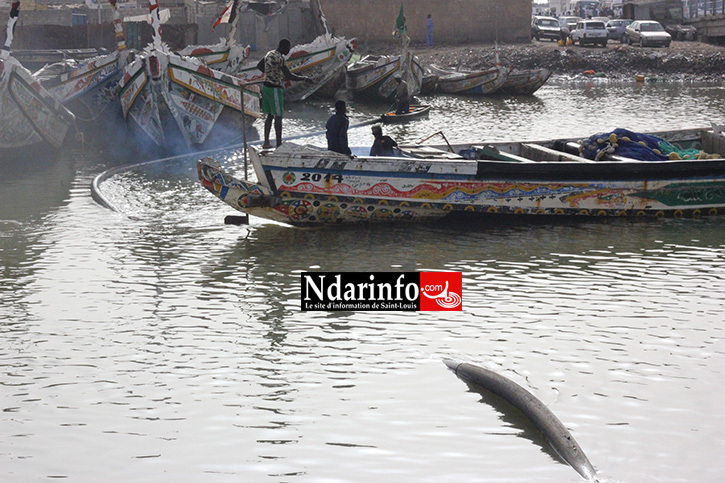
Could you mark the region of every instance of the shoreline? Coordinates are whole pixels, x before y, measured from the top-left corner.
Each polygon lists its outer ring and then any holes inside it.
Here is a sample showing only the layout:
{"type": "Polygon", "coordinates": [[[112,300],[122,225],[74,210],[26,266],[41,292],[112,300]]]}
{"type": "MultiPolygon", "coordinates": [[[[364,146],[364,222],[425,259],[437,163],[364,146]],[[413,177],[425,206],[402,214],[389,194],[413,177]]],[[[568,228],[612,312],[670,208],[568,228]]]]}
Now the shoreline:
{"type": "MultiPolygon", "coordinates": [[[[560,46],[555,42],[533,40],[530,44],[499,44],[500,63],[520,69],[549,68],[554,76],[587,77],[593,76],[617,80],[633,80],[637,74],[665,81],[688,81],[707,82],[725,80],[725,47],[696,41],[673,41],[669,48],[662,48],[630,46],[610,40],[605,48],[600,47],[560,46]]],[[[469,70],[481,69],[495,65],[495,46],[491,44],[443,45],[411,44],[409,48],[420,60],[422,66],[427,69],[430,64],[469,70]]],[[[371,54],[388,55],[398,53],[398,46],[393,44],[366,43],[358,45],[357,53],[361,55],[371,54]]]]}

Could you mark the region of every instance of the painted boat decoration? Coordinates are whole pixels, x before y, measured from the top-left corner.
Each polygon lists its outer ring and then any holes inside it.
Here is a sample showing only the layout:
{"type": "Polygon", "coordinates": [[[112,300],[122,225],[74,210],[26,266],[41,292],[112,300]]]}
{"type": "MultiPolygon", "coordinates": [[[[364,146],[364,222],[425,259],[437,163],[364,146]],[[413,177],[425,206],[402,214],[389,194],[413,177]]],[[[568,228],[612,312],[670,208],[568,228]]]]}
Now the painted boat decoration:
{"type": "Polygon", "coordinates": [[[121,80],[119,96],[124,119],[131,121],[159,146],[166,147],[174,144],[173,135],[179,132],[189,148],[203,145],[216,125],[222,124],[234,133],[251,125],[254,119],[261,117],[260,95],[258,86],[247,86],[238,78],[210,68],[197,59],[170,53],[167,46],[160,41],[158,10],[155,0],[150,0],[152,19],[155,33],[153,42],[125,69],[121,80]]]}
{"type": "Polygon", "coordinates": [[[125,40],[122,28],[122,21],[117,6],[116,0],[110,0],[113,11],[117,45],[116,51],[105,55],[98,55],[81,60],[69,59],[49,64],[33,74],[41,83],[58,101],[68,106],[78,114],[77,110],[83,108],[90,109],[91,113],[84,113],[94,118],[111,102],[117,97],[117,83],[125,66],[133,59],[134,54],[126,49],[125,40]],[[83,102],[73,104],[73,101],[83,97],[83,102]]]}
{"type": "Polygon", "coordinates": [[[75,121],[74,115],[69,111],[45,89],[35,77],[15,59],[10,55],[10,48],[13,38],[13,30],[19,14],[19,2],[13,2],[7,27],[6,41],[0,53],[0,119],[0,148],[4,149],[21,147],[46,142],[58,148],[62,145],[69,130],[75,121]]]}
{"type": "Polygon", "coordinates": [[[232,26],[226,38],[221,38],[217,44],[209,45],[194,45],[188,46],[177,52],[179,55],[197,58],[209,66],[215,69],[228,74],[237,74],[239,70],[243,67],[251,52],[251,47],[239,45],[235,39],[238,25],[240,2],[233,0],[226,5],[218,19],[214,22],[212,29],[222,23],[227,23],[232,26]]]}
{"type": "Polygon", "coordinates": [[[431,109],[431,105],[410,105],[408,113],[398,114],[394,111],[387,112],[380,117],[383,123],[403,123],[427,115],[431,109]]]}
{"type": "MultiPolygon", "coordinates": [[[[367,157],[367,148],[354,149],[360,156],[347,156],[317,148],[286,143],[275,151],[250,148],[250,156],[258,182],[238,180],[226,173],[214,160],[207,158],[198,161],[198,175],[203,187],[237,210],[253,215],[298,226],[344,223],[422,221],[455,214],[569,216],[692,217],[725,214],[725,159],[671,160],[644,161],[612,155],[600,161],[592,161],[566,151],[573,142],[547,141],[458,146],[455,153],[431,146],[405,147],[406,157],[367,157]]],[[[725,149],[725,136],[706,129],[667,132],[672,143],[696,145],[703,149],[725,149]]]]}
{"type": "MultiPolygon", "coordinates": [[[[355,42],[331,35],[328,30],[326,21],[318,2],[321,20],[326,32],[309,43],[293,46],[287,58],[287,65],[291,72],[312,78],[313,83],[286,83],[284,90],[285,101],[293,102],[302,101],[314,94],[322,95],[331,92],[333,96],[345,80],[339,74],[344,71],[355,49],[355,42]]],[[[249,62],[250,46],[242,47],[237,44],[235,38],[239,15],[235,14],[231,20],[227,18],[232,27],[227,38],[214,45],[206,46],[189,46],[178,53],[195,57],[218,70],[238,77],[246,83],[262,83],[264,74],[257,69],[257,60],[249,62]]],[[[237,2],[231,2],[225,10],[237,11],[237,2]]],[[[221,19],[225,16],[223,12],[221,19]]]]}
{"type": "Polygon", "coordinates": [[[478,95],[486,95],[496,93],[504,84],[509,74],[509,68],[505,67],[499,65],[489,69],[473,71],[458,71],[441,67],[434,64],[430,66],[431,71],[439,76],[437,84],[440,91],[451,94],[478,95]]]}
{"type": "Polygon", "coordinates": [[[514,69],[508,75],[504,83],[500,89],[500,93],[511,95],[532,95],[542,86],[546,83],[552,73],[549,69],[541,68],[542,69],[518,70],[514,69]]]}

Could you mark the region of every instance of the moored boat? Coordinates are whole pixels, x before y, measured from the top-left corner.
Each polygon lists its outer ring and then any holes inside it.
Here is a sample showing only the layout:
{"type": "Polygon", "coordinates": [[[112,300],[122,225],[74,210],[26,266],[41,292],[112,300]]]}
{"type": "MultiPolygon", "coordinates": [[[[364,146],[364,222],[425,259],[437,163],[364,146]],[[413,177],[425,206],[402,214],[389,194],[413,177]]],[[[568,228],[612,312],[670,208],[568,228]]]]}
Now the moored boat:
{"type": "Polygon", "coordinates": [[[10,48],[13,38],[13,30],[19,14],[19,2],[14,2],[11,7],[7,28],[6,40],[3,48],[0,52],[0,130],[0,149],[18,148],[45,142],[57,147],[62,145],[70,128],[75,123],[75,116],[69,111],[42,86],[35,77],[10,54],[10,48]]]}
{"type": "Polygon", "coordinates": [[[234,134],[244,130],[257,118],[261,117],[259,86],[247,86],[237,77],[212,69],[197,59],[183,56],[169,52],[168,48],[160,39],[158,8],[155,0],[150,0],[150,8],[154,31],[154,41],[125,69],[120,84],[120,99],[124,118],[131,121],[160,147],[173,147],[177,141],[168,137],[180,133],[188,147],[198,147],[205,143],[216,125],[223,124],[218,130],[227,140],[234,134]]]}
{"type": "Polygon", "coordinates": [[[391,111],[384,113],[381,117],[382,122],[387,123],[403,123],[427,115],[431,108],[431,105],[410,105],[408,113],[397,114],[396,111],[391,111]]]}
{"type": "Polygon", "coordinates": [[[489,69],[478,70],[474,71],[461,71],[445,68],[435,65],[430,66],[431,71],[439,76],[437,83],[438,89],[445,93],[453,94],[476,95],[486,95],[496,93],[506,81],[510,69],[499,65],[489,69]]]}
{"type": "Polygon", "coordinates": [[[408,84],[408,92],[411,97],[420,94],[424,76],[424,70],[421,66],[417,57],[407,49],[411,39],[406,34],[405,18],[402,14],[402,6],[398,22],[396,35],[400,35],[401,41],[401,50],[399,55],[367,55],[347,67],[346,87],[355,97],[390,101],[394,97],[397,87],[395,76],[399,75],[408,84]]]}
{"type": "Polygon", "coordinates": [[[520,70],[514,69],[508,74],[504,83],[500,89],[500,93],[511,95],[532,95],[548,80],[552,73],[549,69],[543,68],[539,69],[520,70]]]}
{"type": "MultiPolygon", "coordinates": [[[[355,49],[355,41],[334,36],[329,32],[326,21],[318,2],[321,20],[325,33],[315,38],[312,42],[296,45],[291,49],[286,62],[287,66],[292,73],[311,78],[312,82],[286,82],[284,90],[284,99],[290,102],[302,101],[316,93],[322,96],[333,95],[341,85],[346,66],[355,49]]],[[[250,47],[240,47],[234,40],[239,16],[235,14],[232,19],[225,18],[233,25],[227,38],[214,45],[189,46],[178,53],[202,59],[206,64],[226,73],[231,74],[248,84],[263,82],[263,74],[257,67],[258,61],[249,61],[250,47]]],[[[230,8],[236,13],[237,2],[230,2],[220,20],[230,8]]]]}
{"type": "MultiPolygon", "coordinates": [[[[198,176],[203,186],[232,207],[245,213],[295,225],[313,225],[341,223],[415,221],[439,218],[455,213],[486,215],[543,215],[666,217],[695,217],[725,214],[725,159],[645,161],[621,157],[592,161],[566,151],[575,142],[547,141],[457,146],[456,153],[429,146],[407,147],[401,157],[368,157],[366,148],[354,150],[351,157],[317,148],[286,143],[276,150],[250,149],[251,160],[258,182],[236,180],[209,157],[198,161],[198,176]]],[[[725,137],[706,129],[668,132],[672,142],[682,145],[696,145],[705,150],[725,148],[725,137]]]]}
{"type": "Polygon", "coordinates": [[[120,109],[118,109],[118,82],[126,65],[134,58],[135,53],[127,50],[116,0],[110,0],[113,10],[117,42],[117,51],[78,60],[71,58],[49,64],[34,73],[34,76],[48,92],[75,114],[78,120],[87,121],[85,125],[97,128],[98,124],[115,123],[120,121],[120,109]],[[113,105],[116,109],[108,109],[109,105],[113,105]],[[102,113],[104,117],[100,119],[102,113]]]}

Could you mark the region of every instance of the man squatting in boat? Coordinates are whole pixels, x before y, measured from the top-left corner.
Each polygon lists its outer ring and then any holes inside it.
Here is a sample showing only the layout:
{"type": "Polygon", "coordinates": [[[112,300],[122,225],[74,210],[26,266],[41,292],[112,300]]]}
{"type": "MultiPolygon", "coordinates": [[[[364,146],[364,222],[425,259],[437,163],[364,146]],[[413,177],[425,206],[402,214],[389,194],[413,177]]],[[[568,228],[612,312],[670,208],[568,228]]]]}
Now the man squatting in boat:
{"type": "Polygon", "coordinates": [[[291,51],[291,44],[288,39],[284,38],[279,41],[277,49],[269,51],[256,67],[264,74],[264,80],[261,88],[262,104],[262,113],[267,114],[264,127],[264,140],[263,149],[268,149],[272,147],[269,140],[272,124],[274,122],[277,148],[282,144],[283,94],[283,84],[285,80],[313,82],[312,78],[294,74],[287,68],[285,57],[291,51]]]}

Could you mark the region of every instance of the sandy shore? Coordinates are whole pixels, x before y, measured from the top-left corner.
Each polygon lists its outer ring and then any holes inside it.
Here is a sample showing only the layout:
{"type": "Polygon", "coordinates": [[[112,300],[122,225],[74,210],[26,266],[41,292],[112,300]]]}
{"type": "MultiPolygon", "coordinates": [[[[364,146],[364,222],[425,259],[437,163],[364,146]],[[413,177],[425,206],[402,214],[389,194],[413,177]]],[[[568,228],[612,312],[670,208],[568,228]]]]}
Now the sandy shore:
{"type": "MultiPolygon", "coordinates": [[[[529,44],[499,45],[501,63],[521,69],[547,67],[556,75],[575,76],[591,70],[597,75],[617,79],[627,79],[639,74],[673,80],[706,81],[725,80],[725,47],[699,42],[673,42],[669,48],[658,48],[631,46],[610,40],[606,48],[591,46],[583,47],[577,46],[559,47],[556,42],[534,41],[529,44]]],[[[433,64],[456,67],[463,69],[477,69],[493,65],[495,61],[494,46],[490,44],[450,45],[429,46],[412,44],[411,48],[419,58],[424,67],[433,64]]],[[[389,54],[397,51],[394,44],[358,44],[358,54],[389,54]]]]}

